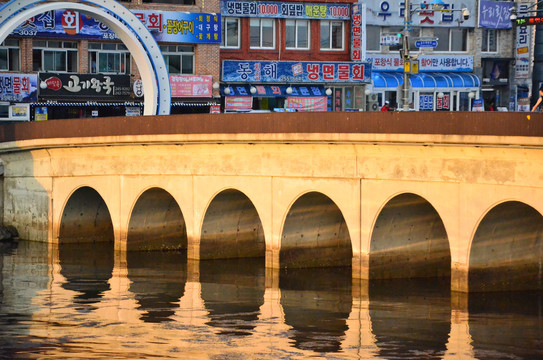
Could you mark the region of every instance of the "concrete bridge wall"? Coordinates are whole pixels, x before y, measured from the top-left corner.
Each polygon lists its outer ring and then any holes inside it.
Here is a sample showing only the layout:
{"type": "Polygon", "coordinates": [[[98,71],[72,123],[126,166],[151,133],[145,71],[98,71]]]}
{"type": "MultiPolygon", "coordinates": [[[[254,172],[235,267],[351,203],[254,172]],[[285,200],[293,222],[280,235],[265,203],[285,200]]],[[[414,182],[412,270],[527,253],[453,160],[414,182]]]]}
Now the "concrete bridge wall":
{"type": "MultiPolygon", "coordinates": [[[[17,131],[37,128],[3,127],[4,140],[1,157],[5,167],[4,184],[4,223],[16,226],[22,237],[53,243],[68,241],[114,241],[116,251],[187,248],[189,259],[201,259],[263,256],[268,268],[352,265],[354,279],[450,276],[452,289],[459,291],[481,291],[543,288],[543,190],[543,160],[541,149],[540,119],[518,119],[530,128],[509,129],[514,135],[526,130],[535,136],[498,136],[491,133],[472,135],[435,134],[368,133],[355,131],[321,133],[301,132],[272,133],[263,124],[267,121],[292,121],[294,129],[302,127],[293,117],[272,117],[255,120],[261,128],[242,133],[242,120],[229,132],[215,133],[213,128],[196,131],[176,131],[175,119],[169,119],[174,125],[163,134],[104,136],[92,129],[62,137],[54,136],[56,122],[40,126],[42,133],[31,139],[26,131],[17,142],[17,131]]],[[[363,127],[368,126],[361,114],[344,113],[338,122],[363,127]]],[[[417,123],[411,118],[393,120],[387,114],[383,121],[417,123]]],[[[74,121],[56,123],[75,129],[74,121]]],[[[435,119],[450,128],[451,119],[435,119]]],[[[312,120],[311,116],[305,115],[299,121],[312,120]]],[[[126,120],[110,119],[115,125],[126,120]]]]}

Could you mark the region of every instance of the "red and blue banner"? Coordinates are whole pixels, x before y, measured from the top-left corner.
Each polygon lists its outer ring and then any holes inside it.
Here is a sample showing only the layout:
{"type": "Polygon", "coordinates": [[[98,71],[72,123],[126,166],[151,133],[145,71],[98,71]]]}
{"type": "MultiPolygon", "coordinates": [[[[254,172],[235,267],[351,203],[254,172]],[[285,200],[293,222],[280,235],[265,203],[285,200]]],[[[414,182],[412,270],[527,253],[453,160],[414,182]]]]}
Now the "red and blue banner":
{"type": "Polygon", "coordinates": [[[287,97],[286,101],[288,109],[293,109],[300,112],[307,111],[318,112],[322,112],[327,111],[327,97],[287,97]]]}
{"type": "MultiPolygon", "coordinates": [[[[190,13],[169,11],[139,10],[133,9],[133,13],[138,17],[151,33],[156,41],[163,42],[188,43],[221,43],[221,20],[219,14],[203,13],[190,13]]],[[[117,35],[103,23],[73,10],[57,10],[48,12],[32,17],[19,26],[13,31],[12,35],[31,37],[52,37],[66,39],[80,39],[113,40],[118,39],[117,35]]]]}
{"type": "Polygon", "coordinates": [[[222,78],[223,82],[275,83],[371,83],[371,63],[365,62],[303,62],[281,61],[249,61],[225,60],[222,64],[222,78]]]}
{"type": "MultiPolygon", "coordinates": [[[[228,86],[230,90],[229,96],[243,96],[266,97],[284,97],[288,96],[309,97],[318,97],[325,96],[325,90],[324,86],[317,85],[311,86],[294,85],[290,86],[291,91],[290,94],[286,91],[289,86],[285,85],[254,85],[255,92],[251,94],[251,85],[236,84],[228,86]]],[[[224,91],[225,85],[221,89],[221,94],[225,97],[224,91]]]]}
{"type": "Polygon", "coordinates": [[[350,20],[350,4],[342,4],[334,3],[330,4],[314,3],[289,2],[269,1],[255,1],[223,0],[221,3],[221,15],[233,17],[268,17],[275,18],[298,19],[338,20],[350,20]]]}
{"type": "Polygon", "coordinates": [[[2,73],[0,76],[0,101],[19,102],[32,102],[37,101],[37,94],[38,90],[37,83],[38,76],[35,74],[16,74],[2,73]]]}

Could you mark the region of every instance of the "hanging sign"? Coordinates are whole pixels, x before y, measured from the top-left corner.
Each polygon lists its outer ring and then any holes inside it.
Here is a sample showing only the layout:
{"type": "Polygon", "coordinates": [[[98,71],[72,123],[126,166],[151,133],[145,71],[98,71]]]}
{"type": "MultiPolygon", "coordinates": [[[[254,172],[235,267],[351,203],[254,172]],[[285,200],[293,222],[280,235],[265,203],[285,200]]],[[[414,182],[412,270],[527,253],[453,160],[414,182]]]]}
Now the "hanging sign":
{"type": "Polygon", "coordinates": [[[299,19],[338,20],[350,20],[350,4],[345,4],[299,3],[289,2],[267,1],[259,1],[221,0],[221,15],[232,17],[262,17],[299,19]]]}

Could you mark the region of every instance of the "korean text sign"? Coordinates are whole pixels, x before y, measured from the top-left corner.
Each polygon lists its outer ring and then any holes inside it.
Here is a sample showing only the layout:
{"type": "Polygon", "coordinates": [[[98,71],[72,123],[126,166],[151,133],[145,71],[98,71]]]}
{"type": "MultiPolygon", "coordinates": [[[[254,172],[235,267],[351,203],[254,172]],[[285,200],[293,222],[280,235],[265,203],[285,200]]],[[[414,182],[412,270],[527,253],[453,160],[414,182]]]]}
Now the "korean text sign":
{"type": "MultiPolygon", "coordinates": [[[[220,15],[208,13],[191,13],[167,11],[141,10],[133,9],[133,13],[141,20],[157,41],[166,42],[191,43],[221,43],[220,15]]],[[[103,23],[73,10],[57,10],[48,12],[32,17],[19,26],[13,31],[13,35],[35,37],[43,36],[70,39],[96,39],[109,40],[118,39],[117,35],[103,23]]]]}
{"type": "Polygon", "coordinates": [[[32,102],[37,100],[37,74],[13,74],[5,73],[0,75],[0,101],[21,102],[32,102]]]}
{"type": "Polygon", "coordinates": [[[131,93],[130,80],[130,75],[113,75],[91,74],[75,74],[53,73],[39,73],[40,88],[39,92],[40,96],[56,98],[66,98],[73,99],[75,98],[88,100],[99,99],[111,99],[114,95],[116,99],[123,98],[130,98],[131,93]]]}
{"type": "Polygon", "coordinates": [[[367,83],[371,82],[371,63],[361,62],[302,62],[280,61],[247,61],[223,60],[222,76],[223,82],[263,82],[274,83],[278,82],[305,83],[342,83],[346,82],[363,83],[367,83]]]}
{"type": "Polygon", "coordinates": [[[284,18],[300,19],[337,20],[350,20],[350,4],[340,4],[336,3],[330,4],[291,2],[269,1],[257,1],[223,0],[221,3],[221,15],[235,17],[261,17],[284,18]]]}

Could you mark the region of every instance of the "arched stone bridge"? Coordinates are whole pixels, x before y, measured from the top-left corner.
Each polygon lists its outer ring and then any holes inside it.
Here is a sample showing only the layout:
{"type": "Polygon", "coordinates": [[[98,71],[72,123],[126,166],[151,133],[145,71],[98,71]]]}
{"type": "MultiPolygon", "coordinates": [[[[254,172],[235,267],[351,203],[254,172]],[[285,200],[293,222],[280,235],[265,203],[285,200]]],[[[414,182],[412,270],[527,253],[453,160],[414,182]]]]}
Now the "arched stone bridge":
{"type": "Polygon", "coordinates": [[[192,115],[68,120],[4,125],[0,127],[0,156],[4,165],[3,219],[5,225],[14,225],[23,238],[52,243],[65,242],[114,241],[116,252],[186,248],[190,259],[265,257],[267,268],[352,266],[353,278],[366,279],[441,276],[450,276],[452,291],[478,291],[543,289],[543,116],[518,113],[431,113],[328,113],[192,115]]]}

